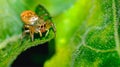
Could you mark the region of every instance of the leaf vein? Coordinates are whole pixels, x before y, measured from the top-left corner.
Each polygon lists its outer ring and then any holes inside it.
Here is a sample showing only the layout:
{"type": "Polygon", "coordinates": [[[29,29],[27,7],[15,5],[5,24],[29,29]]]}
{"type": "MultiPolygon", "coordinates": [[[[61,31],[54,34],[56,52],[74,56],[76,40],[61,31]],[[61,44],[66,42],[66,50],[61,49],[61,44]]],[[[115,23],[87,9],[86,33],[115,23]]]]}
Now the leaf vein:
{"type": "Polygon", "coordinates": [[[111,0],[113,1],[112,5],[113,11],[113,16],[114,28],[114,34],[116,45],[116,50],[118,51],[119,57],[120,55],[120,48],[119,35],[118,31],[119,25],[118,27],[119,23],[118,24],[117,20],[116,7],[115,1],[116,0],[111,0]]]}

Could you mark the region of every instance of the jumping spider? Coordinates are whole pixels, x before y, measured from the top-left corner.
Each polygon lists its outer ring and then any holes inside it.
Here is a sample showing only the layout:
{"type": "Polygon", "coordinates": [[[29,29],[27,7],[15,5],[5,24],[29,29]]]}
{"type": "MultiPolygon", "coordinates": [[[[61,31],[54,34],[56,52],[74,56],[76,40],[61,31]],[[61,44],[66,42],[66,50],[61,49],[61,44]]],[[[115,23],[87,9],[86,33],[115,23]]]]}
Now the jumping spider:
{"type": "Polygon", "coordinates": [[[42,33],[46,32],[45,36],[47,36],[49,32],[49,29],[52,27],[55,33],[55,27],[53,23],[49,20],[46,20],[46,22],[43,18],[43,16],[39,17],[36,13],[30,10],[28,10],[21,13],[21,18],[24,24],[24,30],[22,34],[22,38],[27,34],[25,33],[29,33],[32,41],[34,40],[34,33],[39,33],[40,37],[42,37],[42,33]]]}

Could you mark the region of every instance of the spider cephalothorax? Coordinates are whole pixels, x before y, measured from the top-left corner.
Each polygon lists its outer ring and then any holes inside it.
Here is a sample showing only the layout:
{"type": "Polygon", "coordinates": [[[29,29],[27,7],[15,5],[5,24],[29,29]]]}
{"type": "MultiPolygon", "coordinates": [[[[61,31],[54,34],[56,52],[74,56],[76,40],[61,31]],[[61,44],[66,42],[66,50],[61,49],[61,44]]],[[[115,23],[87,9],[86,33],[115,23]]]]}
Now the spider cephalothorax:
{"type": "MultiPolygon", "coordinates": [[[[21,13],[21,18],[24,23],[24,26],[23,37],[27,34],[25,33],[30,33],[30,35],[33,42],[34,38],[34,33],[39,33],[40,35],[40,37],[42,37],[42,33],[46,32],[45,36],[47,36],[49,32],[49,30],[51,27],[55,28],[53,24],[50,20],[46,20],[46,22],[41,15],[41,17],[37,16],[37,14],[35,12],[28,10],[21,13]]],[[[54,30],[55,32],[55,29],[54,30]]]]}

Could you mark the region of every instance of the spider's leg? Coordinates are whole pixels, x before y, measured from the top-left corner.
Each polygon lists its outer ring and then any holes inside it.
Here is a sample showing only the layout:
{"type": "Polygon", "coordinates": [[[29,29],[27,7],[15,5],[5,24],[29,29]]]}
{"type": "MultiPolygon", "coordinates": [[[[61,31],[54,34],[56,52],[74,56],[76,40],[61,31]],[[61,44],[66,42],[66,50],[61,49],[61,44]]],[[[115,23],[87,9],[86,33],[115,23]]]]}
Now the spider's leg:
{"type": "Polygon", "coordinates": [[[40,36],[41,38],[42,36],[42,35],[41,31],[38,31],[40,36]]]}
{"type": "Polygon", "coordinates": [[[34,40],[34,33],[30,32],[30,36],[32,41],[34,40]]]}
{"type": "Polygon", "coordinates": [[[24,31],[23,32],[21,37],[21,41],[25,36],[27,32],[28,34],[30,31],[31,30],[26,30],[24,31]]]}
{"type": "Polygon", "coordinates": [[[45,37],[49,34],[49,30],[48,29],[45,35],[45,37]]]}
{"type": "Polygon", "coordinates": [[[51,25],[53,29],[54,33],[56,33],[56,28],[54,24],[52,22],[51,25]]]}
{"type": "Polygon", "coordinates": [[[33,26],[31,26],[30,29],[30,36],[32,41],[34,41],[34,33],[35,31],[33,26]]]}

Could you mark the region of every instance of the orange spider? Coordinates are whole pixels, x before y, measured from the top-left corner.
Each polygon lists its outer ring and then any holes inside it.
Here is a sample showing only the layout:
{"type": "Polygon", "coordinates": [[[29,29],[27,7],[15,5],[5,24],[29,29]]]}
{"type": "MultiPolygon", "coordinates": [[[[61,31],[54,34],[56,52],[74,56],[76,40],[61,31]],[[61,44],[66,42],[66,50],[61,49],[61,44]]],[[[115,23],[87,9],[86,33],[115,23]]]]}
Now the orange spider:
{"type": "Polygon", "coordinates": [[[45,36],[47,36],[49,32],[49,29],[52,27],[54,30],[55,32],[55,27],[51,21],[49,20],[44,21],[43,17],[41,16],[42,17],[38,17],[36,13],[30,10],[28,10],[21,13],[21,18],[24,24],[24,30],[22,36],[23,37],[27,34],[25,33],[30,33],[31,40],[33,41],[34,39],[34,33],[39,33],[40,37],[42,37],[42,33],[46,32],[45,36]]]}

